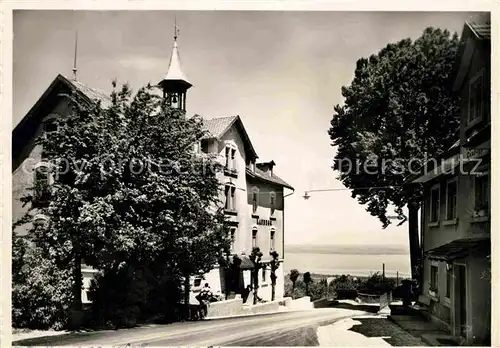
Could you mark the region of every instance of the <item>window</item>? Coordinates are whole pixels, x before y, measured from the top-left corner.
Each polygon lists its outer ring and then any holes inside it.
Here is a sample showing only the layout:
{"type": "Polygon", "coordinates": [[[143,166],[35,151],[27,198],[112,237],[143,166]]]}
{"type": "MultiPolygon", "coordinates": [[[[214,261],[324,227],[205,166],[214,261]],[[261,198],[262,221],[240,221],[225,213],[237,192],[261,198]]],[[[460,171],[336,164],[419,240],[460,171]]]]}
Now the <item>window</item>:
{"type": "Polygon", "coordinates": [[[46,215],[42,214],[37,214],[33,219],[33,225],[38,227],[45,228],[48,226],[49,219],[46,215]]]}
{"type": "Polygon", "coordinates": [[[232,170],[236,170],[237,169],[236,166],[236,151],[233,147],[233,149],[231,149],[231,168],[232,170]]]}
{"type": "Polygon", "coordinates": [[[207,141],[202,141],[201,144],[201,151],[204,153],[209,153],[209,142],[207,141]]]}
{"type": "Polygon", "coordinates": [[[253,213],[256,213],[258,207],[259,189],[256,187],[255,186],[252,190],[252,209],[253,213]]]}
{"type": "Polygon", "coordinates": [[[226,147],[225,150],[225,167],[228,168],[229,168],[230,160],[230,155],[231,149],[230,147],[226,147]]]}
{"type": "Polygon", "coordinates": [[[236,170],[236,149],[231,145],[227,145],[225,148],[225,167],[228,169],[232,170],[236,170]]]}
{"type": "Polygon", "coordinates": [[[235,193],[236,187],[232,184],[226,184],[225,187],[225,209],[228,210],[235,210],[236,206],[235,205],[235,193]]]}
{"type": "Polygon", "coordinates": [[[257,228],[254,227],[252,230],[252,248],[254,248],[258,246],[257,236],[258,232],[257,228]]]}
{"type": "Polygon", "coordinates": [[[265,283],[266,281],[266,269],[265,264],[262,269],[262,282],[265,283]]]}
{"type": "Polygon", "coordinates": [[[446,278],[446,296],[444,297],[451,298],[451,288],[453,279],[452,272],[452,265],[448,264],[447,263],[446,278]]]}
{"type": "Polygon", "coordinates": [[[201,285],[202,280],[201,278],[198,278],[194,279],[194,281],[193,286],[196,287],[200,287],[201,285]]]}
{"type": "Polygon", "coordinates": [[[43,121],[43,130],[45,134],[56,132],[57,132],[58,128],[58,126],[56,122],[57,116],[58,115],[51,115],[47,116],[43,121]]]}
{"type": "Polygon", "coordinates": [[[42,203],[47,202],[50,196],[50,174],[49,165],[42,162],[37,165],[34,169],[35,173],[34,184],[34,198],[38,203],[42,203]]]}
{"type": "Polygon", "coordinates": [[[431,276],[430,283],[430,290],[436,292],[437,292],[438,286],[438,267],[435,265],[431,265],[431,269],[430,276],[431,276]]]}
{"type": "Polygon", "coordinates": [[[235,228],[231,228],[230,231],[230,237],[231,239],[230,250],[233,254],[235,250],[235,244],[236,230],[235,228]]]}
{"type": "Polygon", "coordinates": [[[271,192],[270,195],[270,216],[274,216],[274,214],[276,206],[276,196],[275,192],[271,192]]]}
{"type": "Polygon", "coordinates": [[[439,220],[439,214],[440,196],[439,198],[440,193],[439,186],[436,186],[431,189],[430,202],[430,221],[431,223],[438,222],[439,220]]]}
{"type": "Polygon", "coordinates": [[[484,75],[482,70],[478,76],[471,80],[469,87],[469,109],[468,122],[470,123],[475,120],[479,119],[483,116],[484,106],[484,75]]]}
{"type": "Polygon", "coordinates": [[[275,231],[273,228],[270,232],[270,252],[275,251],[275,231]]]}
{"type": "Polygon", "coordinates": [[[479,175],[474,177],[474,183],[475,205],[475,213],[486,216],[489,208],[489,174],[479,175]]]}
{"type": "Polygon", "coordinates": [[[446,200],[446,219],[448,220],[452,220],[456,218],[457,196],[457,180],[455,179],[450,180],[452,181],[447,182],[447,186],[446,193],[447,191],[446,200]]]}

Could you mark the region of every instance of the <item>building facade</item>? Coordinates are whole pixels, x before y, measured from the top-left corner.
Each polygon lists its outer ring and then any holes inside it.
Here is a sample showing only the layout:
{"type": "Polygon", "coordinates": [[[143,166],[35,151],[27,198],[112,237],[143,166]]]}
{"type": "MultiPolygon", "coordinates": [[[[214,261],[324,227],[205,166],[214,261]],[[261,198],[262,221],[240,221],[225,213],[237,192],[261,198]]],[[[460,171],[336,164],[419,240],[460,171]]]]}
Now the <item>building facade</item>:
{"type": "MultiPolygon", "coordinates": [[[[231,235],[233,239],[232,252],[242,256],[245,284],[248,284],[250,264],[248,258],[253,246],[259,246],[264,254],[264,261],[269,262],[269,250],[276,250],[283,262],[284,252],[283,244],[284,238],[284,190],[293,188],[273,173],[274,162],[264,164],[256,162],[257,156],[239,116],[211,119],[204,122],[208,134],[195,149],[199,152],[217,153],[225,168],[223,172],[217,174],[225,187],[221,197],[231,225],[231,235]]],[[[75,92],[88,104],[99,102],[103,108],[111,105],[111,99],[106,93],[87,86],[77,80],[58,75],[24,118],[17,124],[12,133],[13,139],[12,147],[13,223],[15,223],[30,210],[31,220],[14,228],[14,233],[22,236],[27,234],[34,224],[46,222],[47,217],[37,213],[36,205],[47,204],[44,193],[38,191],[34,207],[23,203],[22,199],[30,188],[40,183],[42,188],[50,185],[49,164],[43,161],[43,150],[40,145],[35,145],[35,140],[45,132],[56,131],[51,120],[69,115],[69,100],[64,96],[75,92]]],[[[192,86],[181,69],[176,36],[167,73],[158,84],[170,106],[186,111],[187,90],[192,86]]],[[[224,270],[216,268],[202,279],[194,279],[192,284],[195,291],[208,281],[214,290],[224,292],[224,270]]],[[[87,292],[95,270],[82,265],[83,282],[82,302],[89,302],[87,292]]],[[[270,298],[270,286],[269,271],[263,270],[261,276],[261,294],[264,299],[270,298]]],[[[276,296],[281,298],[284,292],[283,269],[281,264],[278,273],[276,296]]]]}
{"type": "Polygon", "coordinates": [[[431,315],[445,324],[454,336],[460,336],[469,343],[484,343],[489,341],[491,322],[491,270],[490,257],[491,253],[490,228],[491,201],[490,152],[490,126],[491,122],[490,87],[490,26],[488,17],[479,19],[477,23],[465,23],[461,38],[461,45],[458,52],[456,73],[453,88],[461,95],[459,140],[444,154],[440,165],[430,165],[425,172],[412,182],[423,184],[425,199],[421,215],[423,260],[423,274],[422,295],[427,298],[431,315]]]}
{"type": "MultiPolygon", "coordinates": [[[[271,300],[271,286],[269,262],[271,259],[270,252],[277,251],[281,264],[277,271],[276,290],[276,298],[282,298],[284,293],[284,276],[283,272],[284,252],[284,211],[286,191],[294,189],[274,173],[274,161],[263,163],[257,163],[257,155],[239,116],[210,119],[204,122],[209,135],[203,140],[198,148],[200,152],[217,154],[225,169],[219,174],[219,179],[224,186],[221,198],[230,226],[232,242],[231,251],[242,260],[242,269],[243,287],[250,285],[250,273],[253,266],[249,258],[254,247],[259,247],[263,254],[262,262],[264,266],[259,272],[259,297],[265,300],[271,300]]],[[[194,291],[199,291],[200,287],[207,282],[217,292],[225,293],[229,289],[225,289],[224,271],[216,268],[202,279],[194,279],[192,284],[194,291]]]]}

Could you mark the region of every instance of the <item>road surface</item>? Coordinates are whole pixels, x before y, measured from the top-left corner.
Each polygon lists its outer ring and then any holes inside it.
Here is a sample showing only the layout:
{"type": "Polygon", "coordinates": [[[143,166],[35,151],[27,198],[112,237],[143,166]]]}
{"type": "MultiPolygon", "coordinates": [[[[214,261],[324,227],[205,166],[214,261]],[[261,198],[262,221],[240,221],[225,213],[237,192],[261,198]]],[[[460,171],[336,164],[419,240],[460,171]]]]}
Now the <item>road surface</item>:
{"type": "Polygon", "coordinates": [[[152,325],[129,329],[82,333],[73,333],[66,335],[13,342],[13,345],[62,346],[126,346],[222,346],[318,346],[317,327],[331,324],[341,319],[368,314],[364,312],[333,308],[326,308],[303,311],[286,312],[253,316],[192,322],[177,323],[166,325],[152,325]]]}

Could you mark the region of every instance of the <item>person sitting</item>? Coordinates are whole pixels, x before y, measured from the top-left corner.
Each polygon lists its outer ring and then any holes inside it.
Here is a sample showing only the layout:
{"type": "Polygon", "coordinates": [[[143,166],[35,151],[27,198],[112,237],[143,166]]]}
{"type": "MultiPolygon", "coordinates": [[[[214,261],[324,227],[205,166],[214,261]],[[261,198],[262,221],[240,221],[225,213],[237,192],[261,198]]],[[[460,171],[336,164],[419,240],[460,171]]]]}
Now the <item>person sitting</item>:
{"type": "Polygon", "coordinates": [[[199,301],[203,311],[203,316],[206,316],[208,312],[208,308],[207,307],[210,302],[210,300],[213,296],[212,290],[211,289],[208,283],[206,283],[202,289],[197,297],[198,301],[199,301]]]}

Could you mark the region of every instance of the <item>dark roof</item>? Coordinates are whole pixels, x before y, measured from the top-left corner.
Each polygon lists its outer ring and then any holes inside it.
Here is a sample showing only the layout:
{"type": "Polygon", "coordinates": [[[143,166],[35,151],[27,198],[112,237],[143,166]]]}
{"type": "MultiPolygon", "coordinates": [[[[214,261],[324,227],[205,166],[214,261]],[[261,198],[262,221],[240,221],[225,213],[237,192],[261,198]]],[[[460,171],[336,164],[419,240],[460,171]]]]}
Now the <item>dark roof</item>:
{"type": "Polygon", "coordinates": [[[465,21],[460,39],[460,44],[456,56],[456,60],[453,67],[453,73],[451,74],[450,83],[453,90],[458,90],[462,85],[468,72],[474,50],[477,45],[488,51],[483,53],[490,55],[491,27],[489,15],[482,15],[474,21],[465,21]]]}
{"type": "Polygon", "coordinates": [[[78,81],[71,80],[60,74],[58,74],[41,96],[28,112],[17,124],[12,131],[12,148],[13,166],[15,167],[16,160],[20,155],[25,143],[34,135],[47,110],[54,106],[60,94],[69,94],[75,90],[86,102],[90,103],[100,101],[103,107],[107,107],[111,105],[111,98],[105,92],[89,87],[78,81]]]}
{"type": "Polygon", "coordinates": [[[491,253],[491,242],[490,238],[466,238],[462,239],[458,239],[430,250],[424,253],[429,259],[441,260],[446,261],[451,261],[455,259],[464,257],[468,255],[473,252],[487,253],[491,253]]]}
{"type": "Polygon", "coordinates": [[[254,159],[258,158],[255,150],[252,144],[239,115],[233,116],[203,120],[204,127],[208,134],[205,137],[205,139],[215,139],[220,140],[233,125],[237,127],[242,137],[247,154],[254,159]]]}
{"type": "Polygon", "coordinates": [[[103,108],[111,107],[112,103],[111,97],[105,92],[101,90],[89,87],[81,82],[79,81],[71,81],[65,78],[75,89],[89,99],[93,101],[100,101],[103,108]]]}
{"type": "Polygon", "coordinates": [[[246,168],[246,175],[252,178],[275,184],[294,190],[294,188],[282,179],[273,173],[272,175],[269,174],[256,167],[255,168],[255,172],[248,168],[246,168]]]}
{"type": "Polygon", "coordinates": [[[203,120],[204,127],[208,132],[207,138],[215,138],[219,139],[223,136],[235,121],[237,116],[227,116],[229,117],[212,118],[214,119],[203,120]]]}
{"type": "Polygon", "coordinates": [[[466,24],[471,30],[478,39],[485,40],[491,40],[491,25],[490,21],[487,21],[483,23],[470,22],[466,22],[466,24]]]}
{"type": "Polygon", "coordinates": [[[85,99],[89,102],[93,101],[94,102],[100,101],[103,108],[111,106],[111,97],[103,91],[89,87],[82,82],[69,79],[60,74],[58,74],[49,86],[38,100],[23,118],[15,127],[14,131],[29,119],[35,116],[37,112],[43,105],[46,100],[54,96],[53,93],[60,93],[65,88],[77,92],[85,99]]]}

